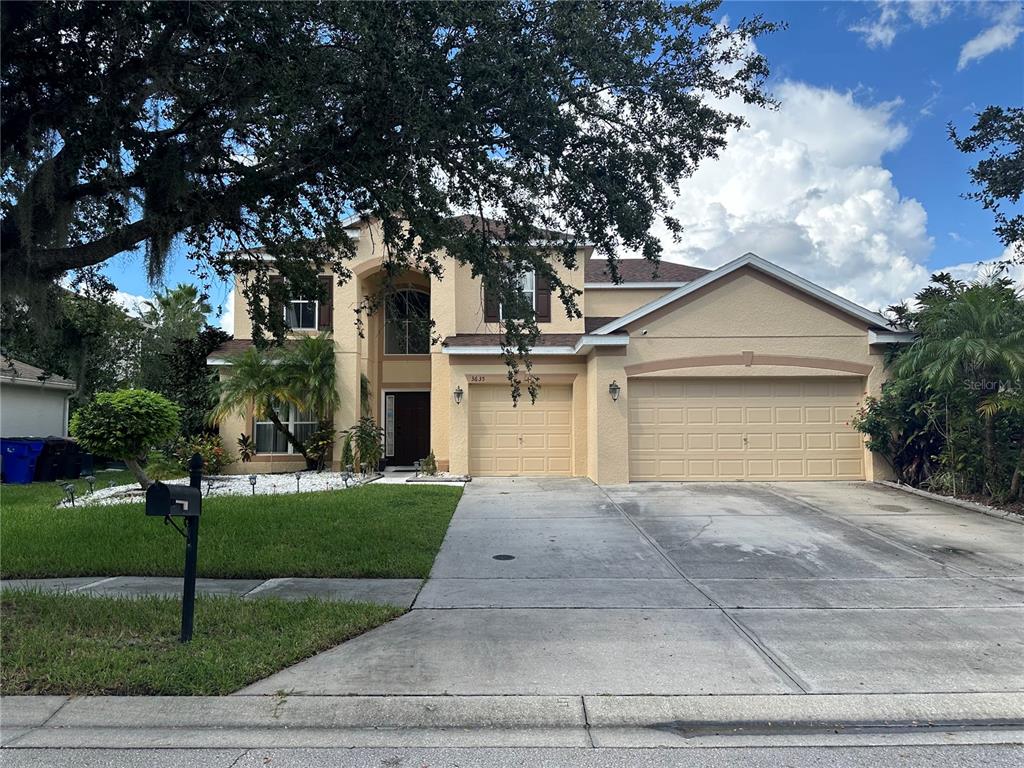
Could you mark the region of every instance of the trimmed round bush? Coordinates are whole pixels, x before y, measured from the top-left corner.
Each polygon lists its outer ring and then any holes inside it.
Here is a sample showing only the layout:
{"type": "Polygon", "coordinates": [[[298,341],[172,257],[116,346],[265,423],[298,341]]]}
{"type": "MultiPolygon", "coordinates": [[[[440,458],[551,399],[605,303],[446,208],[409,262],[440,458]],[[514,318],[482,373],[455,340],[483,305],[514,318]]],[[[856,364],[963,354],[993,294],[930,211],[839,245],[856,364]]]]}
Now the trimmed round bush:
{"type": "Polygon", "coordinates": [[[173,440],[180,433],[180,408],[162,395],[145,389],[125,389],[114,392],[98,393],[94,399],[75,413],[70,424],[70,433],[89,451],[124,461],[145,490],[151,483],[140,465],[154,446],[173,440]]]}

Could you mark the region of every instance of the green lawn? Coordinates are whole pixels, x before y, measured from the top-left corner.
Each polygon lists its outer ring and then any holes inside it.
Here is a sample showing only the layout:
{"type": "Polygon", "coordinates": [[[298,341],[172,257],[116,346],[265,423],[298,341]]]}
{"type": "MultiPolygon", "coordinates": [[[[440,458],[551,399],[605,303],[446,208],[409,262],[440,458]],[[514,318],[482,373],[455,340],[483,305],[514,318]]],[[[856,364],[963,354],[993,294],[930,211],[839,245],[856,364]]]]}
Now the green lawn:
{"type": "Polygon", "coordinates": [[[0,694],[150,695],[224,695],[396,617],[403,610],[389,606],[313,601],[289,602],[267,599],[244,601],[237,598],[197,597],[194,641],[185,645],[178,643],[180,601],[168,598],[115,599],[73,594],[49,594],[5,591],[0,598],[0,643],[3,649],[3,663],[0,667],[0,694]]]}
{"type": "MultiPolygon", "coordinates": [[[[461,494],[461,488],[440,486],[370,485],[346,491],[250,497],[215,497],[203,502],[198,559],[198,576],[231,578],[312,577],[355,577],[426,578],[461,494]]],[[[3,578],[112,575],[182,575],[184,540],[160,519],[145,516],[141,504],[56,509],[52,506],[64,496],[58,484],[35,484],[27,486],[3,486],[0,490],[0,574],[3,578]]],[[[105,486],[108,475],[102,474],[99,483],[105,486]]]]}

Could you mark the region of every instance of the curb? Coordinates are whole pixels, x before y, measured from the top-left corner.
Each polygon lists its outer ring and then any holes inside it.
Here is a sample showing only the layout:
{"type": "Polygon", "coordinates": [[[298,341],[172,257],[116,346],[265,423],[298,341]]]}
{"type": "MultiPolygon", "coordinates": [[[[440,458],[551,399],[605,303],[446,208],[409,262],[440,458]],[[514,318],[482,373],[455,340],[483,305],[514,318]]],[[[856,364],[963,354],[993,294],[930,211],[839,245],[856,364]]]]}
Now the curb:
{"type": "Polygon", "coordinates": [[[347,746],[533,746],[540,747],[645,746],[683,747],[722,744],[740,737],[747,745],[776,743],[799,737],[837,742],[854,737],[886,740],[890,744],[902,734],[909,740],[948,743],[960,733],[991,743],[1024,742],[1024,693],[737,695],[709,696],[623,696],[603,695],[519,696],[292,696],[282,693],[274,696],[182,697],[88,697],[31,696],[2,698],[5,748],[232,748],[347,746]]]}
{"type": "Polygon", "coordinates": [[[934,493],[903,484],[890,481],[877,480],[872,483],[929,499],[983,514],[993,518],[1005,520],[1019,524],[1024,525],[1024,518],[1009,511],[974,502],[959,499],[934,493]]]}

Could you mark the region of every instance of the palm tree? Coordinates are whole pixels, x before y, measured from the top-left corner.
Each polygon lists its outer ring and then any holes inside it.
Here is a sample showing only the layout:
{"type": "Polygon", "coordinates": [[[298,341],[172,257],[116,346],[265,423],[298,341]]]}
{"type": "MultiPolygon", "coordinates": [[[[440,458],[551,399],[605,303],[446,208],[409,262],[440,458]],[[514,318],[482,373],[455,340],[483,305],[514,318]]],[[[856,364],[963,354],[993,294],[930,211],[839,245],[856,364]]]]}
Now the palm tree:
{"type": "Polygon", "coordinates": [[[142,317],[143,321],[152,328],[160,328],[163,336],[170,340],[195,337],[203,327],[206,317],[212,310],[205,294],[201,294],[195,286],[182,283],[172,289],[156,293],[153,301],[145,301],[146,308],[142,317]]]}
{"type": "Polygon", "coordinates": [[[280,419],[277,408],[282,403],[312,413],[320,422],[329,422],[339,403],[333,338],[328,334],[302,337],[294,346],[284,350],[262,352],[254,348],[229,358],[231,374],[223,379],[220,386],[220,399],[208,418],[216,425],[229,415],[235,413],[247,415],[250,411],[257,420],[268,419],[298,454],[310,461],[307,448],[280,419]]]}
{"type": "Polygon", "coordinates": [[[280,360],[279,374],[284,383],[282,399],[294,406],[312,414],[320,421],[329,421],[340,402],[337,385],[335,345],[329,333],[303,336],[296,344],[285,351],[280,360]]]}
{"type": "Polygon", "coordinates": [[[948,392],[965,386],[979,397],[978,411],[982,414],[986,481],[990,491],[995,491],[997,465],[995,422],[1000,410],[985,404],[1000,395],[1000,387],[1008,383],[1018,389],[1024,381],[1024,304],[1011,280],[997,273],[987,279],[967,285],[950,279],[937,280],[941,287],[920,294],[921,308],[909,315],[918,338],[896,363],[896,375],[919,373],[934,390],[948,392]]]}

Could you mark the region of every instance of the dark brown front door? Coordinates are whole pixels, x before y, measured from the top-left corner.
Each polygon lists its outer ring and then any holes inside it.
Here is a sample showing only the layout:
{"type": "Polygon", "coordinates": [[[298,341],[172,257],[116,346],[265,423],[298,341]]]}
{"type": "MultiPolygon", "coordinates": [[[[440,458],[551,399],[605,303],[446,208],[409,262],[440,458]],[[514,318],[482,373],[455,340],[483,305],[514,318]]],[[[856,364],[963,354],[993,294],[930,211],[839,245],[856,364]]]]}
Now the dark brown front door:
{"type": "Polygon", "coordinates": [[[388,465],[409,466],[426,457],[430,450],[430,392],[395,392],[386,394],[394,397],[394,455],[388,458],[388,465]]]}

